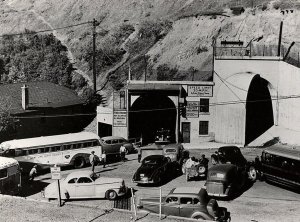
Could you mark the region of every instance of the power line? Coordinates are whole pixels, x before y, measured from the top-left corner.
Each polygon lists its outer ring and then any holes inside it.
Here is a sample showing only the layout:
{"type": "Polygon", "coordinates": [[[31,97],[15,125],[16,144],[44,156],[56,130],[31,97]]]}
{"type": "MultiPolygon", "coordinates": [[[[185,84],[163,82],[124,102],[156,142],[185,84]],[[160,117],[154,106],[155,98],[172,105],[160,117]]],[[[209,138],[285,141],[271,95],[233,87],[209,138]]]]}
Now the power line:
{"type": "Polygon", "coordinates": [[[88,21],[86,22],[80,23],[67,26],[50,29],[48,29],[36,31],[25,33],[27,32],[22,33],[18,33],[4,34],[0,35],[0,38],[4,38],[10,36],[15,36],[28,35],[32,35],[40,33],[56,31],[56,30],[67,29],[73,27],[79,26],[87,24],[91,24],[94,22],[92,21],[88,21]]]}

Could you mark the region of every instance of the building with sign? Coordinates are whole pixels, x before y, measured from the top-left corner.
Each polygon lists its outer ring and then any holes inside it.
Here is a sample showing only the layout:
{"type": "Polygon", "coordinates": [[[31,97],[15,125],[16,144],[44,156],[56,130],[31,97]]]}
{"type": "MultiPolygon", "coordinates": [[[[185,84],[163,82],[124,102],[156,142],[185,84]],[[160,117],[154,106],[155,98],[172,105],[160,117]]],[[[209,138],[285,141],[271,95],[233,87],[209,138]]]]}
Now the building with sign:
{"type": "Polygon", "coordinates": [[[113,106],[112,113],[107,112],[108,108],[102,107],[98,107],[98,136],[107,136],[107,131],[105,132],[104,125],[109,123],[103,119],[109,119],[109,115],[113,117],[110,121],[112,130],[111,135],[116,135],[128,138],[142,138],[143,144],[154,142],[156,131],[162,128],[170,130],[172,143],[180,141],[186,143],[195,143],[214,140],[214,110],[210,105],[213,99],[213,91],[214,83],[210,81],[129,81],[126,90],[114,93],[113,106]]]}

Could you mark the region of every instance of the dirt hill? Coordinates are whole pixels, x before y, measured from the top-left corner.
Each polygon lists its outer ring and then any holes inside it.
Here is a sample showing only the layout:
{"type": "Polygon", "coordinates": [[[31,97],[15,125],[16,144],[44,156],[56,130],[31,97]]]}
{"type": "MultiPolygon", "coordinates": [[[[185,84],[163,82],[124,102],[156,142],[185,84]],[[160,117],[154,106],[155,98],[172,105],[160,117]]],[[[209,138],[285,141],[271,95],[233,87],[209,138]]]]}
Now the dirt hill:
{"type": "Polygon", "coordinates": [[[112,0],[29,0],[1,0],[0,5],[0,34],[17,33],[28,29],[36,31],[61,27],[66,27],[55,31],[56,35],[69,49],[71,58],[81,73],[92,75],[90,51],[92,43],[92,23],[82,24],[95,19],[101,23],[96,29],[97,35],[97,46],[99,57],[103,62],[97,66],[97,88],[102,90],[109,97],[111,90],[120,88],[126,80],[129,63],[131,63],[132,77],[138,79],[142,78],[146,59],[148,70],[148,79],[157,79],[161,73],[168,72],[169,77],[183,79],[188,77],[190,72],[196,73],[197,79],[206,80],[210,78],[209,74],[212,68],[212,40],[214,36],[218,41],[225,40],[241,40],[246,44],[254,38],[253,44],[269,46],[278,44],[280,22],[283,21],[283,45],[287,48],[294,40],[293,53],[300,51],[300,25],[299,0],[291,0],[287,1],[281,0],[272,1],[244,0],[237,1],[227,0],[220,1],[198,0],[112,0]],[[237,12],[231,9],[245,9],[237,12]]]}

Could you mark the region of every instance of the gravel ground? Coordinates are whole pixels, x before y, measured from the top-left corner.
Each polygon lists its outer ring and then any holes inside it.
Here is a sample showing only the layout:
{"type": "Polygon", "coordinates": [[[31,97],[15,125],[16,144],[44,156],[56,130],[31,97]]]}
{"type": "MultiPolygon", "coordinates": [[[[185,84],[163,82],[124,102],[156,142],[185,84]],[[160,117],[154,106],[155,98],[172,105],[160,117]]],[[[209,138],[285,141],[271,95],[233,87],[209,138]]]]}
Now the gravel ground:
{"type": "MultiPolygon", "coordinates": [[[[100,209],[96,207],[87,207],[67,205],[60,208],[57,204],[40,202],[28,200],[14,198],[5,196],[0,196],[0,221],[3,222],[48,222],[97,222],[121,222],[132,221],[133,213],[113,210],[106,210],[109,212],[107,214],[104,209],[100,209]]],[[[142,222],[148,222],[157,221],[158,217],[154,215],[139,214],[137,218],[142,222]]],[[[169,222],[167,221],[183,222],[184,220],[175,219],[171,219],[165,218],[163,221],[169,222]]]]}

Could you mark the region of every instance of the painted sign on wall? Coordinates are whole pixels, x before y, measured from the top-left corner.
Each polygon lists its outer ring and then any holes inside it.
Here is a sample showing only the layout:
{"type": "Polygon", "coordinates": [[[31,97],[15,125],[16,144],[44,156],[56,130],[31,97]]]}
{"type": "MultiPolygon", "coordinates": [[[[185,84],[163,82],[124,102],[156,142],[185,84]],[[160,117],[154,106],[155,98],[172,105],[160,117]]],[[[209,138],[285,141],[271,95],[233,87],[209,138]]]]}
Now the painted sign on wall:
{"type": "Polygon", "coordinates": [[[198,96],[196,97],[212,97],[213,95],[213,88],[212,86],[202,85],[189,85],[188,88],[188,96],[194,97],[198,96]]]}
{"type": "Polygon", "coordinates": [[[187,101],[186,113],[186,117],[189,118],[195,118],[199,117],[199,102],[195,101],[187,101]]]}
{"type": "Polygon", "coordinates": [[[127,125],[127,112],[125,111],[119,111],[115,110],[113,116],[113,126],[116,127],[126,127],[127,125]]]}

